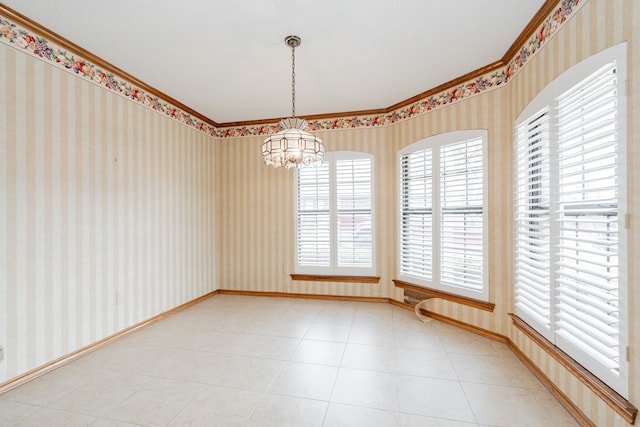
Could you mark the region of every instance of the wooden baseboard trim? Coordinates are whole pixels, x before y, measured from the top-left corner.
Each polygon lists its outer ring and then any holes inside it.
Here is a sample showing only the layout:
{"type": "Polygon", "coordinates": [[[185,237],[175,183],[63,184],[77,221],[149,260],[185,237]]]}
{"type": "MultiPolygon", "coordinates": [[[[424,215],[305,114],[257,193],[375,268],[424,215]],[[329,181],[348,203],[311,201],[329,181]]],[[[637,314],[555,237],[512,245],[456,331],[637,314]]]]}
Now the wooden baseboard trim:
{"type": "Polygon", "coordinates": [[[630,402],[577,362],[574,359],[545,338],[518,316],[514,314],[510,313],[514,326],[533,341],[548,354],[551,356],[591,390],[610,407],[614,410],[626,421],[631,424],[634,424],[638,411],[630,402]]]}
{"type": "Polygon", "coordinates": [[[56,369],[97,350],[130,334],[201,302],[217,294],[219,291],[213,291],[190,301],[131,326],[111,335],[38,367],[8,381],[0,384],[0,395],[56,369]]]}
{"type": "Polygon", "coordinates": [[[237,290],[221,289],[217,291],[220,294],[251,296],[274,297],[294,298],[334,300],[345,301],[365,302],[386,303],[390,302],[388,298],[374,297],[348,296],[312,294],[300,293],[277,292],[273,291],[269,292],[257,291],[247,291],[237,290]]]}
{"type": "MultiPolygon", "coordinates": [[[[451,318],[440,314],[423,309],[420,309],[421,314],[451,325],[455,326],[459,328],[505,344],[508,338],[500,334],[463,322],[451,318]]],[[[416,310],[412,305],[390,299],[390,304],[412,311],[416,310]]]]}
{"type": "Polygon", "coordinates": [[[396,287],[412,291],[419,294],[424,295],[425,299],[434,298],[438,298],[464,305],[483,310],[493,312],[495,308],[495,304],[490,302],[483,301],[454,294],[451,293],[433,289],[420,286],[407,282],[395,279],[393,279],[393,282],[396,287]]]}
{"type": "Polygon", "coordinates": [[[548,378],[509,338],[507,341],[507,346],[547,389],[576,420],[582,427],[596,427],[596,425],[548,378]]]}

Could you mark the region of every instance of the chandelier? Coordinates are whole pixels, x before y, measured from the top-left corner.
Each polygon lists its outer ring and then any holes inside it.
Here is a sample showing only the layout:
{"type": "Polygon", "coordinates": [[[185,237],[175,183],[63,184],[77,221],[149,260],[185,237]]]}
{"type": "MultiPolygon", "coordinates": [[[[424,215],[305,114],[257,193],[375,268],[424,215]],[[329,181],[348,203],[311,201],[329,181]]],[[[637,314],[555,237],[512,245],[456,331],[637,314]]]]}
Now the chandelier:
{"type": "Polygon", "coordinates": [[[309,125],[305,119],[296,118],[295,113],[295,49],[302,42],[299,36],[290,35],[285,38],[285,44],[292,49],[292,117],[284,119],[279,122],[280,131],[266,138],[262,146],[262,153],[265,165],[270,165],[276,168],[281,166],[286,168],[299,167],[320,163],[323,161],[326,149],[321,139],[303,130],[309,125]]]}

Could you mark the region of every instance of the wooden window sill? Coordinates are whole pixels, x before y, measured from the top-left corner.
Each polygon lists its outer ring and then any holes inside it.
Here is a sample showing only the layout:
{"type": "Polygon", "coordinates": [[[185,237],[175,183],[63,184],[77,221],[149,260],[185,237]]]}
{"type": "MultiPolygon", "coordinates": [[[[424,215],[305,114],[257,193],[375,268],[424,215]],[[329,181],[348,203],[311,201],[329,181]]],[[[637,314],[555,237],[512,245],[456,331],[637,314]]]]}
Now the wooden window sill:
{"type": "Polygon", "coordinates": [[[303,281],[310,281],[333,282],[365,283],[379,283],[380,277],[372,276],[356,276],[334,275],[320,275],[298,274],[290,274],[292,280],[303,281]]]}
{"type": "Polygon", "coordinates": [[[492,312],[494,311],[495,305],[494,303],[487,302],[442,291],[423,287],[399,280],[394,279],[393,281],[396,287],[406,289],[420,294],[425,295],[425,299],[434,298],[440,298],[449,301],[492,312]]]}

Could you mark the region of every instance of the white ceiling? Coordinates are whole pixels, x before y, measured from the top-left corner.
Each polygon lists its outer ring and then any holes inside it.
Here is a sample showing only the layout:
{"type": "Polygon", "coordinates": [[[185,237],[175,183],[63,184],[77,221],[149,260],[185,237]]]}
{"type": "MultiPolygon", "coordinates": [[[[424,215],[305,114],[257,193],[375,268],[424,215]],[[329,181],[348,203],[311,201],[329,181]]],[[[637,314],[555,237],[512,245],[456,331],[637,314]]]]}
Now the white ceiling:
{"type": "Polygon", "coordinates": [[[291,114],[291,50],[284,43],[284,36],[295,33],[303,39],[296,51],[296,112],[299,116],[385,108],[500,59],[543,4],[544,0],[148,0],[2,0],[4,4],[84,48],[218,123],[285,117],[291,114]]]}

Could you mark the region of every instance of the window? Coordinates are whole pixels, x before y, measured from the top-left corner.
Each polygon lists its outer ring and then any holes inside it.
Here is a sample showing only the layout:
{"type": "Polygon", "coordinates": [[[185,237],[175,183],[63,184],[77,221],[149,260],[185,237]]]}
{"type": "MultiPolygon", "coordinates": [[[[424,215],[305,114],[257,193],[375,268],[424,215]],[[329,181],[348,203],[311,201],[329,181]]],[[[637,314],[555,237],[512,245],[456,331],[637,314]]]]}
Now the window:
{"type": "Polygon", "coordinates": [[[485,171],[487,130],[452,132],[431,137],[413,144],[400,152],[401,190],[399,268],[401,278],[419,285],[426,286],[478,299],[487,300],[485,245],[486,220],[485,171]]]}
{"type": "Polygon", "coordinates": [[[325,161],[319,166],[298,169],[296,182],[297,187],[296,214],[297,221],[296,236],[296,273],[335,275],[373,275],[375,271],[373,259],[373,156],[365,153],[335,151],[327,153],[325,161]]]}
{"type": "Polygon", "coordinates": [[[624,241],[625,149],[625,68],[623,60],[626,47],[622,45],[608,49],[573,67],[540,93],[524,111],[516,123],[516,173],[515,214],[516,240],[515,299],[516,313],[539,332],[624,396],[627,392],[626,375],[626,294],[624,241]]]}

